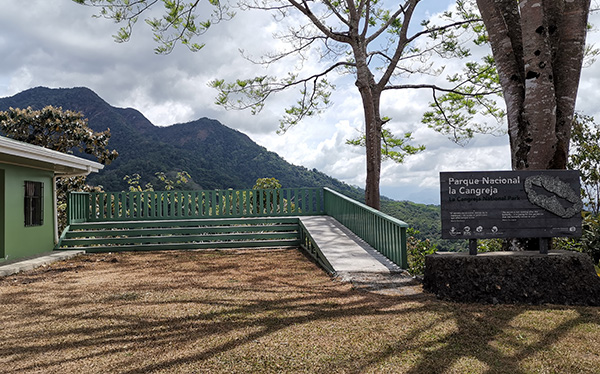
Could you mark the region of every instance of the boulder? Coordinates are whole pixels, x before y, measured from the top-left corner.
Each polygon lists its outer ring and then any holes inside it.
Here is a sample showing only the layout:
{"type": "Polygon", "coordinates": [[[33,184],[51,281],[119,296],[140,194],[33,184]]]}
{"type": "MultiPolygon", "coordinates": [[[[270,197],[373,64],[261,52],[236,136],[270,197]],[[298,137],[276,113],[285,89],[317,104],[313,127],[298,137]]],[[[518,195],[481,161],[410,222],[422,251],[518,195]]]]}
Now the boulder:
{"type": "Polygon", "coordinates": [[[441,299],[464,302],[515,304],[515,303],[536,304],[590,305],[596,306],[600,305],[600,279],[589,256],[583,253],[567,251],[551,251],[547,254],[530,251],[522,252],[491,252],[474,255],[463,253],[440,252],[426,256],[423,286],[426,291],[434,293],[441,299]]]}

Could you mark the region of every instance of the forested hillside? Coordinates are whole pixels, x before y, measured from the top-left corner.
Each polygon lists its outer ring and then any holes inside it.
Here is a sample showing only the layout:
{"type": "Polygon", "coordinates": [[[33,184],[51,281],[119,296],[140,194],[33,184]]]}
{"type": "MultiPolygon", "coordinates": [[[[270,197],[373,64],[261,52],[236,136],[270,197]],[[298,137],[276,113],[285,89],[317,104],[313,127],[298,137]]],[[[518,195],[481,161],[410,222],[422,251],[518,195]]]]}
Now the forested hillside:
{"type": "MultiPolygon", "coordinates": [[[[48,105],[81,112],[88,118],[90,128],[96,131],[103,131],[110,127],[112,135],[109,145],[119,152],[119,157],[102,171],[87,178],[90,184],[103,186],[106,191],[122,191],[129,187],[123,177],[136,173],[141,175],[141,186],[149,182],[158,188],[162,185],[155,177],[155,173],[162,172],[172,177],[179,171],[187,171],[193,179],[183,188],[190,189],[247,189],[252,187],[258,178],[271,177],[277,178],[284,187],[329,187],[359,201],[364,201],[364,191],[344,183],[321,172],[290,164],[276,154],[258,145],[247,136],[212,119],[204,118],[191,122],[164,127],[155,126],[137,110],[112,107],[88,88],[52,89],[39,87],[24,91],[14,96],[0,99],[0,112],[11,107],[40,109],[48,105]]],[[[464,247],[464,243],[440,240],[440,207],[382,198],[382,211],[402,220],[421,232],[419,239],[429,239],[441,249],[450,250],[464,247]]]]}
{"type": "Polygon", "coordinates": [[[185,188],[196,189],[239,189],[252,188],[257,178],[276,177],[284,187],[306,187],[327,186],[349,195],[360,196],[361,192],[357,189],[318,171],[290,164],[274,153],[255,143],[247,136],[212,119],[204,118],[191,122],[164,127],[155,126],[137,110],[112,107],[88,88],[53,89],[38,87],[21,92],[14,96],[0,99],[0,109],[32,107],[37,110],[49,105],[82,112],[89,121],[89,127],[96,131],[103,131],[110,127],[112,135],[109,145],[119,152],[119,157],[101,172],[88,177],[89,183],[102,186],[106,191],[118,191],[127,189],[127,184],[123,179],[124,175],[140,174],[142,186],[148,182],[160,187],[154,173],[162,172],[172,176],[179,171],[187,171],[193,179],[185,188]]]}

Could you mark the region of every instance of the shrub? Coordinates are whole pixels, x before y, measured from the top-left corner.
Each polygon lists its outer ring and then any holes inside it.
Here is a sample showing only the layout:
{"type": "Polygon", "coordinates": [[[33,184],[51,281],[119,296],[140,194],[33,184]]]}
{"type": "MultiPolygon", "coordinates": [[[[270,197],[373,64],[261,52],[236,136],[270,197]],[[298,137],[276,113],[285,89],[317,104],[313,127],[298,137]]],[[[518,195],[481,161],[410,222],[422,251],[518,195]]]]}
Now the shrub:
{"type": "Polygon", "coordinates": [[[419,231],[409,227],[407,231],[408,237],[407,241],[408,257],[408,270],[411,275],[421,275],[424,273],[425,265],[425,258],[427,255],[435,253],[437,250],[437,246],[429,241],[429,239],[423,240],[417,239],[416,237],[419,233],[419,231]]]}
{"type": "Polygon", "coordinates": [[[502,239],[481,239],[479,240],[478,241],[478,252],[494,252],[506,250],[504,248],[504,240],[502,239]]]}
{"type": "Polygon", "coordinates": [[[571,250],[586,253],[593,259],[595,265],[598,265],[600,258],[600,216],[591,214],[590,212],[583,212],[582,235],[580,238],[560,238],[554,240],[554,247],[557,249],[571,250]]]}

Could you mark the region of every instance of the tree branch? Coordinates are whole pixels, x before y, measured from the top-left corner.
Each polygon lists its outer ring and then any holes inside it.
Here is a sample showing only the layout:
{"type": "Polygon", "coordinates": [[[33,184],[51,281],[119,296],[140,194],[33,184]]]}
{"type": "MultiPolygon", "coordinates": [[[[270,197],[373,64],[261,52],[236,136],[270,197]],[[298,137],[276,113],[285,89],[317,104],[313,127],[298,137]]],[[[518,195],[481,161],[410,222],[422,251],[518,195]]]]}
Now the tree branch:
{"type": "MultiPolygon", "coordinates": [[[[405,9],[410,8],[416,6],[417,1],[411,0],[407,0],[404,6],[400,5],[400,9],[399,9],[391,15],[387,22],[382,25],[379,29],[372,34],[372,35],[365,39],[365,45],[369,45],[373,41],[389,28],[390,25],[397,20],[401,13],[405,13],[405,9]],[[407,7],[406,4],[410,4],[407,7]]],[[[406,16],[403,21],[403,25],[411,22],[406,22],[406,16]]]]}
{"type": "Polygon", "coordinates": [[[394,85],[389,85],[384,88],[384,90],[412,89],[430,89],[434,91],[438,91],[442,92],[458,94],[463,96],[472,97],[482,96],[501,93],[503,91],[501,89],[489,91],[472,93],[465,92],[457,90],[464,82],[452,88],[446,88],[435,85],[429,84],[416,84],[394,85]]]}
{"type": "Polygon", "coordinates": [[[326,27],[315,15],[310,9],[308,5],[304,0],[302,5],[294,0],[287,0],[291,4],[298,10],[303,14],[325,35],[330,38],[339,42],[346,43],[350,41],[350,37],[337,33],[333,32],[330,28],[326,27]]]}

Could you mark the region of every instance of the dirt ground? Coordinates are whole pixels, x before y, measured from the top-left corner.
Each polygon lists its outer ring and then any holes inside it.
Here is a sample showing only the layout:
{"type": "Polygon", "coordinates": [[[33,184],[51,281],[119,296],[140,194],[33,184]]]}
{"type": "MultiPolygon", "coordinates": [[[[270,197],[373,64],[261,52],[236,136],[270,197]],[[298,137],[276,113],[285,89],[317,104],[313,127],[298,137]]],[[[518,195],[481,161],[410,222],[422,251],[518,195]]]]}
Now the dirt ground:
{"type": "Polygon", "coordinates": [[[425,292],[409,277],[398,276],[375,279],[366,275],[353,278],[353,283],[331,278],[297,250],[253,250],[185,251],[84,255],[31,271],[0,279],[0,372],[7,373],[363,373],[499,372],[514,373],[539,372],[594,372],[600,365],[600,315],[597,308],[533,307],[463,305],[441,302],[425,292]]]}

